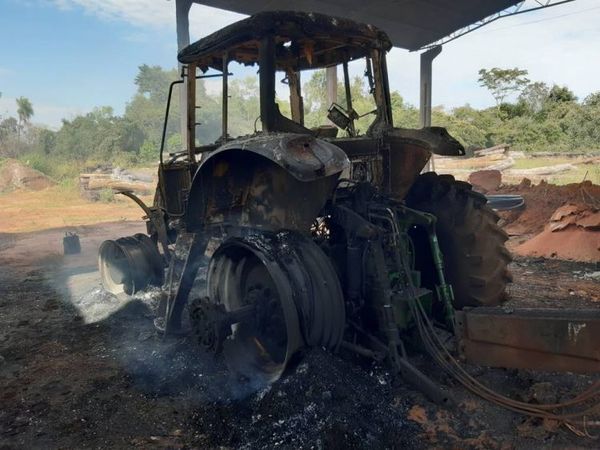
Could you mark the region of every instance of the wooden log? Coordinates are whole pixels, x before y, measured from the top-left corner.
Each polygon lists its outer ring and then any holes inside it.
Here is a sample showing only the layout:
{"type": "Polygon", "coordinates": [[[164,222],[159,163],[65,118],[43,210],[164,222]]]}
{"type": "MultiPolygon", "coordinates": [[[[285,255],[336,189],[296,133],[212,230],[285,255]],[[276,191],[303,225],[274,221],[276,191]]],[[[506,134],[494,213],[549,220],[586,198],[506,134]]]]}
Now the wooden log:
{"type": "Polygon", "coordinates": [[[476,156],[483,156],[495,154],[502,154],[508,152],[506,151],[510,148],[509,144],[502,143],[504,144],[500,144],[487,148],[473,151],[476,156]]]}
{"type": "Polygon", "coordinates": [[[506,158],[506,159],[495,164],[493,164],[485,168],[487,170],[494,170],[503,171],[512,167],[515,163],[514,159],[510,157],[506,158]]]}
{"type": "Polygon", "coordinates": [[[557,165],[540,167],[528,169],[513,169],[509,171],[510,175],[520,176],[551,175],[558,173],[567,172],[571,170],[576,169],[576,166],[572,164],[559,164],[557,165]]]}
{"type": "Polygon", "coordinates": [[[436,156],[436,167],[442,167],[446,169],[462,168],[467,169],[484,169],[493,164],[507,160],[506,154],[498,154],[496,155],[491,155],[474,158],[441,158],[436,156]]]}
{"type": "Polygon", "coordinates": [[[102,179],[90,179],[90,180],[87,186],[87,190],[114,189],[112,190],[130,190],[136,192],[149,192],[154,189],[154,185],[151,183],[133,182],[129,182],[120,180],[102,179]]]}

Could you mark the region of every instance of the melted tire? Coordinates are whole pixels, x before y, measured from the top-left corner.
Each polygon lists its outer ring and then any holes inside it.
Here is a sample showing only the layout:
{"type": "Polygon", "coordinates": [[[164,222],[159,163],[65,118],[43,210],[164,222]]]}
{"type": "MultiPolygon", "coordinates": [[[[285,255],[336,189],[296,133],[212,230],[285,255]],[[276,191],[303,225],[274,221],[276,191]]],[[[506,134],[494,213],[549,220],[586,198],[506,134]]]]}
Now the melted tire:
{"type": "MultiPolygon", "coordinates": [[[[423,174],[417,179],[406,198],[406,204],[411,208],[430,213],[437,217],[436,229],[441,250],[444,256],[446,281],[452,285],[455,298],[455,307],[461,309],[467,306],[494,306],[506,301],[506,286],[512,279],[507,267],[512,259],[504,244],[509,237],[497,224],[499,216],[487,206],[485,196],[473,191],[470,184],[456,180],[450,175],[441,175],[431,172],[423,174]]],[[[425,233],[417,229],[412,236],[415,242],[417,270],[421,271],[424,285],[431,289],[436,283],[435,272],[425,233]]]]}
{"type": "MultiPolygon", "coordinates": [[[[243,237],[237,237],[226,240],[214,253],[209,264],[207,278],[207,292],[211,302],[222,305],[225,311],[234,311],[251,303],[256,305],[259,311],[265,312],[265,298],[273,298],[279,306],[275,314],[264,314],[272,322],[262,322],[273,327],[262,326],[257,328],[243,322],[234,325],[232,337],[224,343],[224,353],[229,366],[235,371],[248,376],[258,376],[270,382],[276,380],[283,372],[287,364],[301,347],[323,347],[334,352],[339,347],[345,328],[345,308],[342,290],[336,272],[328,258],[314,241],[303,235],[292,232],[273,233],[262,232],[243,237]],[[277,332],[269,332],[276,325],[280,326],[277,332]],[[264,295],[253,296],[258,291],[264,295]]],[[[206,333],[200,328],[198,335],[201,339],[206,333]]],[[[198,317],[192,316],[192,323],[198,323],[198,317]]],[[[212,342],[209,335],[207,341],[212,342]]]]}

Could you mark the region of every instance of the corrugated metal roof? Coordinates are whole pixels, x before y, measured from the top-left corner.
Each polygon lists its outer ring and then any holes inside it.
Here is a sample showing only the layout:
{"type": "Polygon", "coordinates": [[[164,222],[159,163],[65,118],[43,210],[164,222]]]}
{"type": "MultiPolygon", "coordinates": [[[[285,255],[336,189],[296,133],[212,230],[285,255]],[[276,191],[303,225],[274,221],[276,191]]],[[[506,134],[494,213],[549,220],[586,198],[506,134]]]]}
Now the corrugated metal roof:
{"type": "Polygon", "coordinates": [[[264,11],[282,10],[312,12],[347,18],[374,25],[386,32],[395,46],[411,50],[417,50],[479,20],[519,3],[522,0],[292,0],[193,0],[198,3],[249,15],[264,11]]]}

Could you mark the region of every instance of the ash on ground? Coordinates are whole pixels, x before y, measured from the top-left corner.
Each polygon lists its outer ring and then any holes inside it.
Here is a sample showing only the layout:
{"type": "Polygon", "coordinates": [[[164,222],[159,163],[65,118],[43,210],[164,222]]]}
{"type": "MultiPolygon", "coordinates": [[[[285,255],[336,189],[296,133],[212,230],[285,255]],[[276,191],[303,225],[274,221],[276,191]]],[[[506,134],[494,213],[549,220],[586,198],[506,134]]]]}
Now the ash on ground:
{"type": "Polygon", "coordinates": [[[304,355],[300,362],[282,378],[263,390],[235,402],[216,402],[202,407],[192,414],[192,425],[206,437],[206,445],[249,449],[260,448],[325,448],[330,449],[345,448],[419,448],[420,427],[406,419],[409,404],[394,399],[389,375],[383,372],[367,372],[354,364],[320,349],[313,349],[304,355]]]}
{"type": "Polygon", "coordinates": [[[119,360],[133,387],[152,397],[173,397],[185,399],[189,413],[189,429],[195,429],[200,446],[252,449],[265,448],[418,448],[420,426],[406,418],[411,402],[399,400],[392,386],[392,376],[380,367],[368,370],[319,348],[308,351],[299,356],[282,378],[272,384],[266,384],[259,380],[238,379],[228,370],[222,359],[206,352],[189,337],[164,339],[154,328],[150,319],[154,296],[148,293],[131,302],[103,323],[111,328],[110,353],[119,360]]]}

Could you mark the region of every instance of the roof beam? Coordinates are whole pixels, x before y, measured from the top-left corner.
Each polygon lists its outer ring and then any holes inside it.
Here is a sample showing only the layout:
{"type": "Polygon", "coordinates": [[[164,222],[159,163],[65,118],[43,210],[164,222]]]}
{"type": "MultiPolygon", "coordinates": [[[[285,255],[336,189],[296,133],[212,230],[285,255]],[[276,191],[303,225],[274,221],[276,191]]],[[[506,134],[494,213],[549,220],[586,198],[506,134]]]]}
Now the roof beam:
{"type": "Polygon", "coordinates": [[[321,13],[373,24],[387,33],[395,46],[411,50],[417,50],[462,28],[516,4],[522,0],[374,0],[367,2],[360,0],[193,0],[198,3],[249,15],[262,11],[273,10],[292,10],[321,13]]]}
{"type": "Polygon", "coordinates": [[[575,0],[533,0],[529,1],[523,0],[518,3],[504,10],[498,12],[466,26],[453,32],[442,38],[427,45],[422,46],[421,49],[430,49],[450,42],[462,36],[474,31],[499,19],[525,13],[560,5],[574,1],[575,0]]]}

